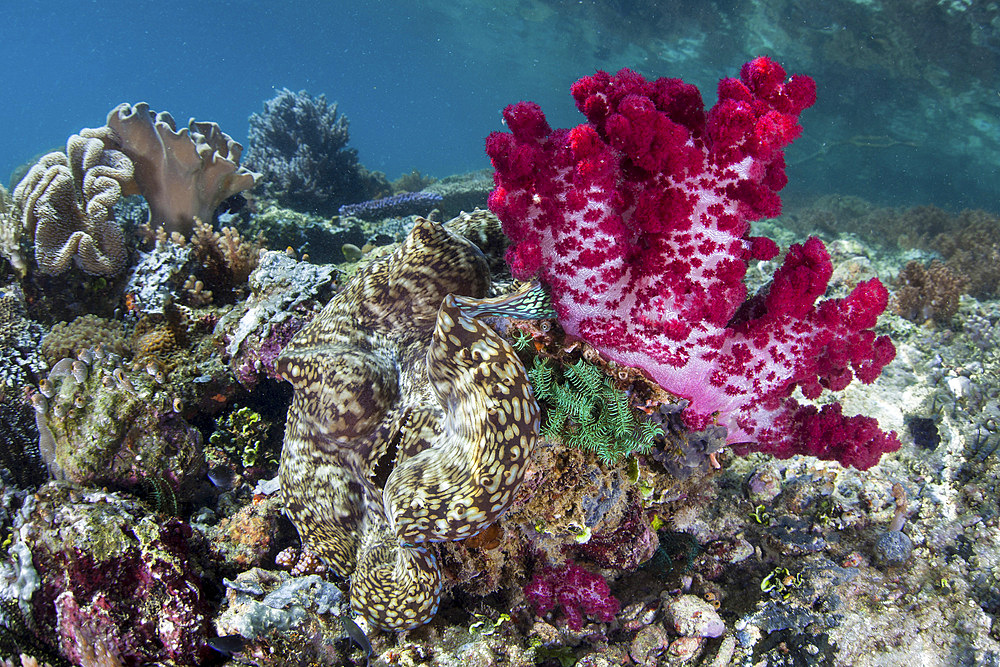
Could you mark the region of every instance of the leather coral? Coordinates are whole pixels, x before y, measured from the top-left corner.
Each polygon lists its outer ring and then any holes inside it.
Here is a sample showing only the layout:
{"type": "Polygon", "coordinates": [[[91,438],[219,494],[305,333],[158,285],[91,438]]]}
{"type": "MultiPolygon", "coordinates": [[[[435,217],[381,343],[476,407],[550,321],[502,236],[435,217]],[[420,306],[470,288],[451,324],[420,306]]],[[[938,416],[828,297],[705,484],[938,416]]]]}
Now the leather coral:
{"type": "Polygon", "coordinates": [[[211,223],[216,206],[236,193],[253,187],[261,175],[239,166],[243,146],[222,131],[216,123],[190,120],[188,126],[177,131],[175,121],[168,112],[151,112],[147,103],[129,104],[123,103],[111,111],[107,120],[107,126],[117,147],[134,162],[136,182],[150,209],[149,225],[155,228],[162,227],[168,233],[178,232],[186,237],[190,236],[196,219],[211,223]]]}
{"type": "Polygon", "coordinates": [[[34,240],[36,261],[42,274],[55,275],[66,271],[74,261],[85,272],[98,275],[114,275],[125,267],[128,255],[122,229],[114,220],[112,208],[123,194],[136,194],[132,162],[122,153],[106,143],[106,128],[94,130],[84,130],[68,139],[65,153],[56,151],[43,156],[29,171],[14,191],[13,198],[20,211],[23,231],[34,240]]]}

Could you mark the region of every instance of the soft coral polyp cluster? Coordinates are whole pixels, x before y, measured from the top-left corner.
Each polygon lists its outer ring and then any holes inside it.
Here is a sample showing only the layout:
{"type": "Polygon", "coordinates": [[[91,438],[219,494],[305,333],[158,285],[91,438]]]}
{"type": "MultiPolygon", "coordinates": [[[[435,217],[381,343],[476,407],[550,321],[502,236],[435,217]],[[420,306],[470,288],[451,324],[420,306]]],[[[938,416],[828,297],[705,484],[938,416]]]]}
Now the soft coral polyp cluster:
{"type": "Polygon", "coordinates": [[[569,563],[563,566],[543,566],[524,589],[525,596],[532,605],[536,614],[541,617],[555,609],[557,605],[562,607],[569,627],[576,632],[582,630],[586,615],[603,622],[610,622],[620,609],[620,603],[612,594],[604,578],[573,563],[569,563]]]}
{"type": "Polygon", "coordinates": [[[874,321],[887,305],[887,292],[877,279],[862,283],[846,298],[821,301],[833,269],[823,243],[815,238],[791,248],[768,290],[749,299],[743,281],[749,259],[772,259],[779,250],[771,239],[749,236],[750,221],[780,214],[779,191],[786,183],[783,149],[800,134],[799,113],[815,102],[815,83],[807,76],[786,77],[783,68],[765,57],[744,64],[739,78],[720,81],[717,104],[706,113],[698,89],[677,79],[648,80],[629,70],[583,77],[571,87],[578,107],[590,121],[571,129],[551,130],[539,106],[526,101],[509,106],[503,114],[511,133],[492,133],[485,144],[496,171],[490,205],[512,242],[507,258],[516,278],[538,277],[549,286],[560,322],[567,333],[587,340],[615,362],[642,369],[667,390],[691,401],[683,416],[693,430],[715,423],[727,426],[729,443],[786,457],[803,452],[864,469],[900,446],[894,433],[884,434],[870,418],[844,416],[836,403],[817,411],[790,398],[796,386],[809,398],[816,398],[822,389],[841,390],[855,377],[871,383],[896,353],[889,339],[873,334],[874,321]]]}

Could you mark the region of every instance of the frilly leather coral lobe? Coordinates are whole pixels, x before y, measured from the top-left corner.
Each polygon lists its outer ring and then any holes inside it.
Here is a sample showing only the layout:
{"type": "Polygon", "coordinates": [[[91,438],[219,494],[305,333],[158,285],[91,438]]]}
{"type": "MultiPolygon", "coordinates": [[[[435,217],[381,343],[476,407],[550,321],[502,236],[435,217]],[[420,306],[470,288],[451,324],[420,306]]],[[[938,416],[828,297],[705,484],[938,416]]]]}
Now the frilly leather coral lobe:
{"type": "Polygon", "coordinates": [[[321,556],[339,576],[352,576],[352,607],[379,627],[402,630],[424,623],[435,614],[441,594],[441,571],[429,543],[468,538],[487,528],[511,505],[539,431],[539,413],[525,370],[511,346],[472,315],[489,287],[489,271],[483,256],[474,245],[435,223],[420,219],[398,251],[365,267],[290,343],[277,360],[277,369],[296,389],[287,420],[280,478],[285,505],[307,548],[321,556]]]}
{"type": "Polygon", "coordinates": [[[65,272],[74,263],[87,273],[107,276],[116,274],[126,267],[128,256],[122,228],[114,219],[113,208],[122,195],[137,194],[132,162],[120,151],[106,141],[106,127],[98,130],[85,130],[68,138],[65,152],[52,152],[39,159],[15,189],[13,196],[22,214],[22,229],[34,240],[35,256],[41,274],[55,275],[65,272]]]}
{"type": "Polygon", "coordinates": [[[208,223],[212,221],[215,208],[226,199],[239,192],[253,187],[260,176],[239,165],[243,146],[221,130],[217,123],[190,120],[188,127],[177,130],[173,117],[167,112],[153,112],[145,102],[133,105],[123,103],[108,113],[107,124],[116,147],[131,159],[135,166],[135,180],[150,209],[150,226],[164,228],[168,233],[177,232],[186,237],[191,235],[196,219],[208,223]]]}

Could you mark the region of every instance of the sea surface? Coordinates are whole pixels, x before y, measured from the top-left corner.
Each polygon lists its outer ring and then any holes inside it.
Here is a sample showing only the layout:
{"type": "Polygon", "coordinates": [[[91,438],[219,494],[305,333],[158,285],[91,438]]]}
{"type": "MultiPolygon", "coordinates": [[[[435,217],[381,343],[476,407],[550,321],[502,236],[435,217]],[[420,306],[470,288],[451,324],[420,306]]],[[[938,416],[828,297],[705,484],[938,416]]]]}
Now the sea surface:
{"type": "Polygon", "coordinates": [[[147,101],[153,110],[169,110],[181,124],[191,117],[214,121],[237,140],[246,143],[249,117],[281,88],[326,95],[351,120],[352,143],[364,165],[394,178],[413,169],[437,177],[488,167],[482,138],[500,127],[502,107],[525,98],[540,103],[554,126],[576,125],[580,120],[568,92],[572,81],[597,69],[634,68],[649,77],[679,77],[699,86],[711,105],[716,81],[757,55],[770,55],[789,70],[816,77],[820,101],[803,118],[805,134],[788,153],[790,188],[858,195],[880,203],[906,205],[932,203],[951,209],[981,207],[996,210],[996,184],[1000,178],[1000,13],[995,4],[958,1],[779,2],[706,0],[698,2],[519,0],[500,3],[464,0],[341,2],[131,2],[106,0],[5,3],[0,12],[0,61],[4,63],[3,100],[0,110],[0,173],[5,176],[42,153],[59,148],[73,131],[103,125],[108,112],[120,102],[147,101]]]}

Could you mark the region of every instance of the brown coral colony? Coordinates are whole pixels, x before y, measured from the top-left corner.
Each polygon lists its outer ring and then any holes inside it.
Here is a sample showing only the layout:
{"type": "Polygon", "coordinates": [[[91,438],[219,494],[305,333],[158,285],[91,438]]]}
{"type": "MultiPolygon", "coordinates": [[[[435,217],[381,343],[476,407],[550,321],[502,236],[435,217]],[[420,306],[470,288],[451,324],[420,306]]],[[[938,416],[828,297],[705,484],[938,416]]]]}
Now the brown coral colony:
{"type": "Polygon", "coordinates": [[[133,106],[126,103],[118,106],[108,115],[107,126],[122,151],[135,164],[135,181],[150,207],[150,227],[162,227],[169,233],[178,232],[187,237],[193,230],[196,219],[210,221],[216,207],[224,200],[239,192],[253,187],[260,176],[239,165],[243,147],[222,131],[216,123],[190,120],[187,128],[178,129],[169,112],[152,112],[145,102],[133,106]]]}

